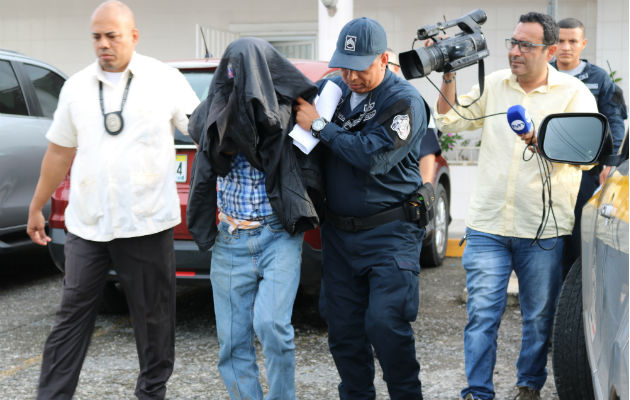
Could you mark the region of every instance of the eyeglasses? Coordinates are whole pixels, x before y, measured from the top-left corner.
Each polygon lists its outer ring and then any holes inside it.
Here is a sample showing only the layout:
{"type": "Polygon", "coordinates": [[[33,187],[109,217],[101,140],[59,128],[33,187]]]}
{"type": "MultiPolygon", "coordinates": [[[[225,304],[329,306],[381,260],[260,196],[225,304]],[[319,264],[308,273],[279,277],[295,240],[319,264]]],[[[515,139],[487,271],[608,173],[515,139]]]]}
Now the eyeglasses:
{"type": "Polygon", "coordinates": [[[400,67],[400,65],[390,61],[389,60],[387,64],[390,65],[394,66],[395,67],[400,67]]]}
{"type": "Polygon", "coordinates": [[[511,38],[505,40],[505,45],[508,50],[512,50],[516,46],[518,46],[520,52],[525,53],[530,52],[533,48],[538,47],[546,47],[546,44],[536,44],[526,41],[522,41],[511,38]]]}

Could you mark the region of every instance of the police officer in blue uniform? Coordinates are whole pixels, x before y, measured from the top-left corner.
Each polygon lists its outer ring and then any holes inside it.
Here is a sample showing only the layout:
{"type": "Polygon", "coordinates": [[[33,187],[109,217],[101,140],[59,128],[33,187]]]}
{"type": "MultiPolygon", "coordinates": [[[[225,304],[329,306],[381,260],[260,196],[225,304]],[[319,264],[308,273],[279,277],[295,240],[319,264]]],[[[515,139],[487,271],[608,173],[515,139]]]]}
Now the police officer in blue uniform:
{"type": "Polygon", "coordinates": [[[385,30],[379,23],[366,17],[351,20],[342,30],[329,66],[341,68],[341,76],[331,80],[342,89],[342,96],[331,121],[320,118],[313,106],[300,99],[296,107],[298,124],[319,139],[325,148],[324,169],[327,212],[322,226],[323,252],[323,268],[320,310],[328,325],[329,333],[329,346],[341,378],[339,393],[341,399],[375,399],[373,349],[383,370],[391,400],[422,399],[421,386],[411,323],[417,317],[419,296],[418,280],[420,251],[431,193],[423,186],[418,166],[421,141],[427,127],[427,107],[416,89],[387,69],[388,56],[385,30]]]}

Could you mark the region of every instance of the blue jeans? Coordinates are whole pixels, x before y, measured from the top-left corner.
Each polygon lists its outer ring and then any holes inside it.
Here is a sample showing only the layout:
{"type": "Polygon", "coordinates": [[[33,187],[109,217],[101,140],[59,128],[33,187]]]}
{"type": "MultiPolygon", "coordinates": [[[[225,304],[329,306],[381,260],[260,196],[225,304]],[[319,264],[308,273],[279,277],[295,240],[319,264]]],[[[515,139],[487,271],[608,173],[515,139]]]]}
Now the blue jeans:
{"type": "Polygon", "coordinates": [[[299,282],[303,234],[291,235],[285,231],[276,216],[265,219],[261,227],[229,233],[227,223],[221,222],[218,227],[218,233],[212,252],[211,278],[218,338],[220,346],[218,367],[231,399],[263,399],[256,358],[254,343],[254,331],[262,345],[269,386],[268,399],[295,399],[294,367],[294,332],[291,322],[292,309],[299,282]]]}
{"type": "Polygon", "coordinates": [[[547,250],[543,250],[537,245],[531,246],[532,239],[507,237],[484,233],[467,228],[465,249],[462,262],[466,272],[466,285],[469,295],[467,304],[468,320],[464,334],[465,356],[465,367],[468,385],[461,393],[463,398],[468,392],[481,399],[494,399],[494,387],[492,379],[496,358],[498,328],[507,303],[507,287],[512,269],[517,274],[519,285],[519,300],[522,319],[522,336],[521,347],[517,363],[517,386],[525,386],[538,390],[543,386],[547,376],[546,366],[549,341],[557,299],[562,283],[562,269],[564,237],[541,240],[540,244],[547,250]]]}

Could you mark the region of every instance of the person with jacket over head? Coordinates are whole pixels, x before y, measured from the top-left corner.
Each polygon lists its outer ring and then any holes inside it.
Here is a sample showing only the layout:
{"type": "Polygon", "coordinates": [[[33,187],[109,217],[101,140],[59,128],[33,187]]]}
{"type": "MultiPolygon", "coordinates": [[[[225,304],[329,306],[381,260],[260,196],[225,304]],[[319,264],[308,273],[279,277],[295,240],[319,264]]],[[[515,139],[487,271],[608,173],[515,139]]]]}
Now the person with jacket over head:
{"type": "Polygon", "coordinates": [[[320,311],[328,326],[329,347],[341,379],[338,389],[341,400],[375,399],[374,354],[379,359],[391,400],[422,399],[419,364],[416,358],[414,334],[411,323],[417,316],[419,304],[419,263],[426,213],[419,210],[424,206],[419,199],[422,182],[418,166],[421,141],[427,129],[428,108],[416,89],[387,69],[388,59],[386,33],[377,20],[358,18],[347,23],[341,31],[329,66],[341,68],[341,76],[330,79],[342,89],[341,98],[330,122],[321,117],[313,105],[301,99],[296,107],[298,124],[322,142],[316,147],[323,147],[326,214],[321,230],[323,245],[322,285],[320,296],[320,311]]]}
{"type": "Polygon", "coordinates": [[[187,213],[189,230],[202,251],[213,247],[210,273],[219,346],[218,368],[231,399],[263,399],[256,357],[254,333],[262,344],[269,387],[266,399],[295,400],[295,379],[294,332],[291,323],[292,310],[300,278],[303,232],[318,226],[317,201],[321,180],[313,154],[308,157],[299,152],[288,135],[293,119],[292,105],[297,96],[314,97],[317,87],[266,41],[253,38],[242,38],[230,44],[223,55],[209,89],[209,96],[192,114],[189,126],[190,135],[199,145],[194,161],[187,213]],[[216,227],[217,208],[219,223],[216,227]]]}

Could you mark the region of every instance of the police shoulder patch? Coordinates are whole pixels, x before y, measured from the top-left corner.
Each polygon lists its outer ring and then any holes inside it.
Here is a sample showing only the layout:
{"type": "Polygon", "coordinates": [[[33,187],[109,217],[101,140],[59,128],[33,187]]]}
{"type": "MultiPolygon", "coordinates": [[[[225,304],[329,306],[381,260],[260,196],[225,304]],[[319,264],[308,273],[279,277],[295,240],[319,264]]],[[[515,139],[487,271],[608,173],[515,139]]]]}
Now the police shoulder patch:
{"type": "Polygon", "coordinates": [[[409,115],[405,114],[396,115],[393,119],[391,126],[392,130],[397,132],[398,136],[401,140],[406,140],[409,135],[410,131],[410,120],[409,115]]]}
{"type": "Polygon", "coordinates": [[[407,101],[402,99],[397,102],[382,112],[379,117],[378,122],[381,125],[389,132],[394,144],[394,148],[398,148],[403,146],[410,140],[413,135],[413,127],[411,109],[407,101]]]}

